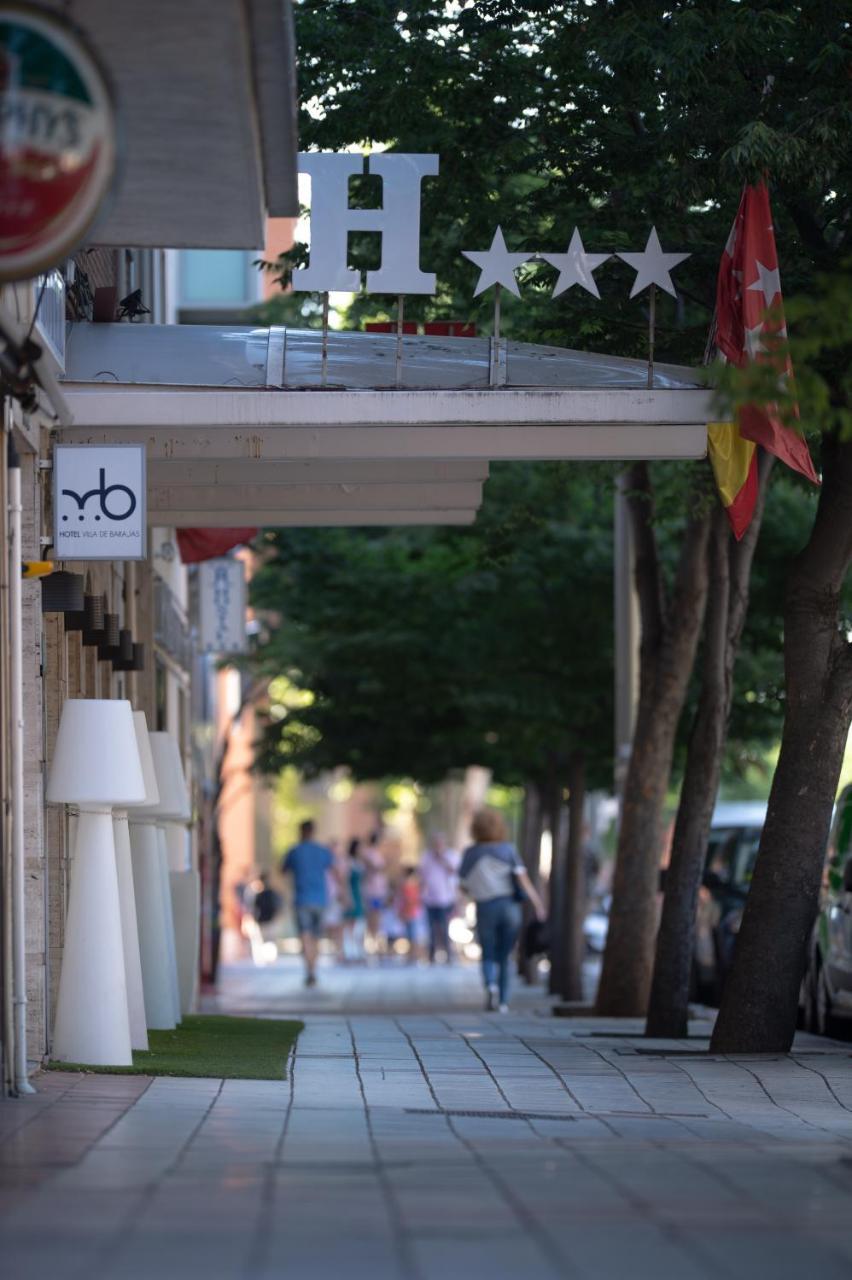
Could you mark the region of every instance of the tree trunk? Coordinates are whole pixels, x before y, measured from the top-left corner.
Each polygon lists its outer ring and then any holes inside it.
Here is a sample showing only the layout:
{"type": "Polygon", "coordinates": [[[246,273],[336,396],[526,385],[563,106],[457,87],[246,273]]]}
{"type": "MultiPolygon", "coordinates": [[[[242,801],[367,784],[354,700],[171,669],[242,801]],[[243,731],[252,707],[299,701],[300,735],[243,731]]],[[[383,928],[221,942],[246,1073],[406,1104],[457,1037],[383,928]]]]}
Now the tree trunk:
{"type": "Polygon", "coordinates": [[[651,983],[656,926],[662,814],[671,767],[675,736],[695,656],[707,593],[706,548],[710,524],[710,512],[695,516],[686,524],[676,576],[670,599],[666,600],[653,525],[652,487],[645,462],[630,467],[628,500],[636,548],[636,579],[642,628],[639,705],[623,800],[608,934],[596,1007],[600,1016],[644,1016],[651,983]]]}
{"type": "Polygon", "coordinates": [[[723,507],[716,508],[709,547],[709,584],[699,701],[691,733],[674,834],[657,945],[646,1032],[648,1036],[674,1038],[687,1036],[690,986],[693,960],[695,914],[721,769],[721,761],[731,704],[734,666],[747,611],[750,573],[764,508],[772,455],[763,452],[759,464],[759,494],[751,525],[741,541],[734,543],[723,507]]]}
{"type": "Polygon", "coordinates": [[[823,438],[823,484],[810,541],[793,562],[789,576],[785,613],[786,714],[780,754],[772,785],[766,821],[735,951],[711,1045],[715,1052],[788,1052],[795,1032],[799,992],[809,937],[816,913],[825,849],[852,710],[852,654],[841,628],[840,596],[852,556],[852,444],[823,438]]]}
{"type": "MultiPolygon", "coordinates": [[[[521,830],[521,843],[520,854],[531,880],[538,888],[540,879],[540,848],[544,815],[540,790],[536,784],[531,783],[526,786],[524,797],[521,830]]],[[[535,981],[536,966],[535,961],[525,955],[523,948],[518,948],[518,973],[529,986],[535,981]]],[[[529,904],[525,902],[523,910],[525,928],[533,917],[533,911],[529,904]]]]}
{"type": "Polygon", "coordinates": [[[584,857],[584,815],[586,791],[586,762],[583,752],[576,752],[570,759],[568,777],[569,792],[568,829],[564,870],[564,890],[562,898],[562,928],[557,981],[559,994],[567,1001],[581,1001],[583,997],[582,969],[585,950],[583,927],[587,903],[586,872],[584,857]]]}

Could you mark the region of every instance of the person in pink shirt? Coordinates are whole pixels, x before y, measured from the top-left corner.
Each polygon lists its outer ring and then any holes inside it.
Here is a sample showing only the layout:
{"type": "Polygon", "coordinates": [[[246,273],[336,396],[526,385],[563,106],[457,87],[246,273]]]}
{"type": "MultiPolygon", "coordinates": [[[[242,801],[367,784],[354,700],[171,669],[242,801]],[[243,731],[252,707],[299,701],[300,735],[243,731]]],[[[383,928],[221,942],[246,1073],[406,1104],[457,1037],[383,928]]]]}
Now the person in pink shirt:
{"type": "Polygon", "coordinates": [[[420,876],[423,904],[426,909],[429,928],[429,961],[434,964],[438,951],[444,951],[448,964],[453,959],[449,934],[449,922],[456,903],[458,888],[458,871],[460,863],[460,854],[449,847],[443,835],[437,833],[423,853],[420,864],[420,876]]]}

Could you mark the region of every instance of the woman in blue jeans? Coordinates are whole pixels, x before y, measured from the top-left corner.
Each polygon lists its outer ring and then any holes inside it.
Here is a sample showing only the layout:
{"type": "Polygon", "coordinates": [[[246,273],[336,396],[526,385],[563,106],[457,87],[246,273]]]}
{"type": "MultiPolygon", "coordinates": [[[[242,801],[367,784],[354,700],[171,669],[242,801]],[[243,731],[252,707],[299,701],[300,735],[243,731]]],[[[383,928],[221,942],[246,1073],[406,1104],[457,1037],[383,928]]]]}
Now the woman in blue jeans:
{"type": "Polygon", "coordinates": [[[493,810],[483,810],[475,815],[472,825],[474,844],[465,851],[460,868],[460,876],[466,892],[476,903],[477,933],[482,953],[483,978],[486,989],[486,1010],[507,1012],[510,974],[510,958],[521,927],[522,916],[520,895],[529,899],[539,921],[545,918],[543,904],[513,844],[508,841],[508,832],[502,815],[493,810]]]}

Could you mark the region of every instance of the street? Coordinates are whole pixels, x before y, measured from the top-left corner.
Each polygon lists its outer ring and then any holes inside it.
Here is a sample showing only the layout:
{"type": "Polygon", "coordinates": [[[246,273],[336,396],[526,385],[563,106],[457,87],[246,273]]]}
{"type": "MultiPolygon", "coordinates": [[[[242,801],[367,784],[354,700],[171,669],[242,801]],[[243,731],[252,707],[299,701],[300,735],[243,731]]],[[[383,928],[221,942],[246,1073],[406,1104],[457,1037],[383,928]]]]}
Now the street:
{"type": "MultiPolygon", "coordinates": [[[[709,1057],[704,1022],[694,1022],[689,1042],[643,1042],[638,1023],[550,1017],[540,994],[520,998],[520,1012],[501,1017],[459,1007],[478,990],[475,968],[418,970],[390,966],[374,970],[323,970],[318,1002],[343,983],[361,1013],[309,1013],[285,1082],[219,1081],[47,1073],[38,1077],[36,1097],[1,1104],[2,1254],[8,1277],[115,1280],[265,1280],[285,1276],[437,1280],[473,1275],[549,1280],[554,1277],[743,1278],[846,1277],[852,1266],[852,1058],[846,1045],[801,1035],[791,1057],[709,1057]],[[446,1012],[365,1012],[367,991],[382,987],[386,1007],[415,984],[435,1010],[444,998],[446,1012]]],[[[266,1008],[274,981],[296,988],[297,966],[286,960],[266,971],[240,966],[224,976],[222,996],[255,993],[254,1013],[266,1008]]]]}

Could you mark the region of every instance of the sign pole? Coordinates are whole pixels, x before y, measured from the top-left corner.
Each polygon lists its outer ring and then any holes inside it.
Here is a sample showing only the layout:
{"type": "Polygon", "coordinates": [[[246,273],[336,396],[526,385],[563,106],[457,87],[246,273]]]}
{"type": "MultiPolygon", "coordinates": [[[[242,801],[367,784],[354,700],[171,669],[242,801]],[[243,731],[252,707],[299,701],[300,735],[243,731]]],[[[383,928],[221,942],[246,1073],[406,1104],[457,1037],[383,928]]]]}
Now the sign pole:
{"type": "Polygon", "coordinates": [[[498,280],[494,286],[494,311],[493,334],[490,349],[489,385],[493,387],[498,385],[499,381],[500,355],[501,300],[502,285],[498,280]]]}
{"type": "Polygon", "coordinates": [[[655,319],[656,283],[651,283],[649,294],[649,320],[648,343],[648,376],[647,385],[649,389],[653,389],[654,383],[654,359],[655,337],[655,319]]]}
{"type": "Polygon", "coordinates": [[[404,295],[399,293],[397,304],[396,340],[395,361],[395,385],[397,389],[401,387],[402,377],[403,345],[402,346],[404,317],[404,295]]]}
{"type": "Polygon", "coordinates": [[[327,384],[328,358],[329,310],[329,292],[325,290],[322,294],[322,340],[321,363],[321,383],[324,388],[327,384]]]}

